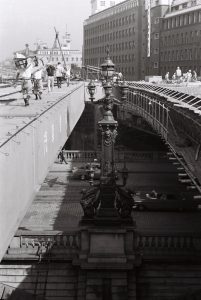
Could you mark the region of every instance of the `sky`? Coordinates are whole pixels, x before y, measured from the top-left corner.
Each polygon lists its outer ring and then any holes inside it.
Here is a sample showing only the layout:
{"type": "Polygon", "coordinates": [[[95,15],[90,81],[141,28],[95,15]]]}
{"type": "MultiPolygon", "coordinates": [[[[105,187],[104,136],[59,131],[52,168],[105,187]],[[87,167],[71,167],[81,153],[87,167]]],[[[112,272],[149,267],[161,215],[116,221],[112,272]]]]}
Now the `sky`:
{"type": "Polygon", "coordinates": [[[83,32],[83,21],[88,18],[91,12],[90,0],[0,0],[0,61],[8,57],[12,57],[14,51],[25,49],[25,44],[29,43],[29,48],[35,50],[35,43],[40,40],[47,42],[48,46],[52,48],[55,36],[54,26],[59,32],[60,38],[65,33],[66,29],[71,35],[71,49],[82,50],[83,32]]]}

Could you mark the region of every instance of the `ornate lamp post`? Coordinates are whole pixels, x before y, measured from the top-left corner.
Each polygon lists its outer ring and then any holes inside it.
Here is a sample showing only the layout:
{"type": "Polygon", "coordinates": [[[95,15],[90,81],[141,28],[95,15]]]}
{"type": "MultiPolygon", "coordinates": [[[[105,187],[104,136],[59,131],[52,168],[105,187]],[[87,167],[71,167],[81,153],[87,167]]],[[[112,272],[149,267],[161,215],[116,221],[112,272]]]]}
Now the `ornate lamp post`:
{"type": "Polygon", "coordinates": [[[101,66],[101,72],[102,78],[103,78],[107,81],[109,81],[112,77],[114,73],[115,67],[115,66],[111,59],[110,58],[109,53],[109,49],[107,49],[107,56],[104,62],[101,66]]]}
{"type": "Polygon", "coordinates": [[[129,90],[127,83],[126,85],[125,79],[120,86],[121,94],[122,95],[121,98],[123,102],[127,99],[128,92],[128,88],[129,90]]]}
{"type": "Polygon", "coordinates": [[[96,87],[93,81],[91,80],[88,85],[87,87],[89,95],[90,95],[90,98],[88,98],[92,101],[90,102],[93,102],[95,98],[94,96],[96,89],[96,87]]]}
{"type": "MultiPolygon", "coordinates": [[[[114,65],[109,56],[109,51],[107,51],[107,58],[101,66],[101,73],[103,80],[103,87],[105,92],[105,96],[102,100],[103,106],[103,119],[97,123],[101,131],[102,141],[101,175],[100,183],[87,191],[84,192],[81,202],[85,214],[84,219],[88,219],[103,223],[108,222],[121,222],[123,218],[132,223],[131,213],[133,204],[133,198],[121,187],[125,186],[128,176],[128,171],[125,165],[121,173],[122,173],[123,185],[117,185],[116,180],[116,172],[114,160],[114,146],[117,133],[118,122],[114,119],[112,111],[114,99],[112,93],[113,85],[112,87],[111,79],[114,73],[114,65]]],[[[125,101],[127,94],[127,87],[125,83],[122,83],[123,98],[125,101]]],[[[91,82],[88,86],[90,95],[93,90],[91,82]]],[[[91,182],[93,179],[90,172],[91,182]]]]}

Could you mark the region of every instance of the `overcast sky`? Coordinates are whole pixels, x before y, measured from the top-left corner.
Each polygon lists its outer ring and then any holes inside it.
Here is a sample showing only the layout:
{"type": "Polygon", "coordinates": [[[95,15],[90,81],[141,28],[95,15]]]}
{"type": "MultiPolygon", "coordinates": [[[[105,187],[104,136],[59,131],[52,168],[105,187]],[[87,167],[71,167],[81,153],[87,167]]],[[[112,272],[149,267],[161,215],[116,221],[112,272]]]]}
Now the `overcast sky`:
{"type": "Polygon", "coordinates": [[[66,27],[71,36],[72,41],[71,45],[71,49],[76,49],[81,50],[83,37],[83,21],[88,18],[91,12],[90,4],[91,0],[0,0],[0,61],[4,58],[12,56],[15,50],[24,49],[27,42],[30,46],[30,49],[35,49],[34,43],[39,39],[48,43],[48,46],[52,47],[55,38],[54,25],[59,32],[61,37],[65,33],[66,27]]]}

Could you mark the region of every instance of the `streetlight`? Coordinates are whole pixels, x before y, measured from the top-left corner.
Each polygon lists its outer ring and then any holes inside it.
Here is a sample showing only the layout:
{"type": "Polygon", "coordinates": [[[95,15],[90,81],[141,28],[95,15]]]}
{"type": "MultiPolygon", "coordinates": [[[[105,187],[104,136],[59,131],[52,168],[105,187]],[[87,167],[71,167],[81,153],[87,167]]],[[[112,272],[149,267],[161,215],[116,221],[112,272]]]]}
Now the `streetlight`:
{"type": "Polygon", "coordinates": [[[121,93],[122,96],[121,97],[123,103],[127,98],[129,88],[125,81],[125,78],[122,83],[121,83],[119,87],[120,87],[121,93]]]}
{"type": "Polygon", "coordinates": [[[89,98],[91,101],[92,102],[93,102],[95,98],[94,95],[96,91],[96,87],[93,81],[91,80],[88,85],[87,88],[88,92],[90,96],[89,98]]]}
{"type": "Polygon", "coordinates": [[[114,73],[115,69],[115,65],[114,64],[110,58],[109,53],[109,46],[107,49],[107,56],[104,62],[104,63],[101,64],[101,74],[102,78],[103,78],[107,81],[109,81],[112,77],[114,73]]]}
{"type": "MultiPolygon", "coordinates": [[[[113,86],[111,82],[112,77],[115,71],[114,68],[114,64],[109,56],[109,49],[107,49],[107,56],[105,61],[101,66],[101,73],[103,80],[103,87],[105,92],[105,96],[102,100],[103,108],[103,119],[97,123],[101,131],[102,141],[101,174],[99,184],[95,185],[85,192],[83,194],[81,202],[84,212],[83,220],[94,220],[97,222],[103,222],[100,224],[105,224],[105,221],[110,222],[120,222],[121,224],[122,219],[129,222],[129,224],[133,222],[131,217],[131,213],[133,205],[133,198],[123,188],[126,184],[128,176],[128,170],[125,164],[121,172],[122,174],[123,185],[118,185],[116,182],[116,171],[114,159],[114,146],[117,134],[118,122],[114,118],[112,111],[114,99],[112,93],[113,86]]],[[[124,81],[122,84],[122,100],[125,101],[127,96],[128,88],[124,81]]],[[[94,171],[90,167],[89,173],[90,181],[90,185],[93,185],[94,171]]],[[[90,96],[94,89],[90,83],[88,86],[90,96]]]]}

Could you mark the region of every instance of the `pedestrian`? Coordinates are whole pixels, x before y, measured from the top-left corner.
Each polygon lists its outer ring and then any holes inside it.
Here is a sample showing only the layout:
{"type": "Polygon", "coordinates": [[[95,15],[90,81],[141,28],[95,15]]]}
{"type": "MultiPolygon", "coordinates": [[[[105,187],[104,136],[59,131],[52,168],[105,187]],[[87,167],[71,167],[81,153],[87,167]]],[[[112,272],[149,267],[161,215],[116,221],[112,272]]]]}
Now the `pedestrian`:
{"type": "Polygon", "coordinates": [[[59,61],[56,68],[56,72],[57,84],[58,88],[61,88],[62,79],[64,71],[64,70],[60,62],[59,61]]]}
{"type": "Polygon", "coordinates": [[[25,106],[27,106],[29,105],[30,95],[32,91],[32,87],[31,78],[34,68],[34,66],[33,59],[30,57],[26,57],[23,55],[19,53],[16,53],[14,60],[17,69],[16,80],[14,85],[16,88],[16,82],[17,82],[19,77],[21,77],[22,78],[21,89],[23,95],[24,103],[25,101],[25,106]]]}
{"type": "Polygon", "coordinates": [[[195,70],[194,70],[192,75],[193,81],[197,81],[197,74],[195,70]]]}
{"type": "Polygon", "coordinates": [[[165,75],[165,79],[166,83],[169,83],[169,73],[168,71],[165,75]]]}
{"type": "Polygon", "coordinates": [[[192,79],[192,75],[191,70],[189,70],[186,75],[187,76],[186,83],[187,81],[186,85],[188,85],[188,84],[192,79]]]}
{"type": "Polygon", "coordinates": [[[180,81],[182,74],[180,67],[177,67],[175,74],[176,74],[176,80],[179,81],[180,81]]]}
{"type": "Polygon", "coordinates": [[[47,74],[48,78],[48,92],[49,92],[53,91],[54,87],[54,80],[55,70],[56,70],[54,66],[48,63],[46,69],[47,74]]]}
{"type": "Polygon", "coordinates": [[[118,74],[118,78],[120,82],[121,81],[123,80],[123,75],[120,71],[118,74]]]}
{"type": "Polygon", "coordinates": [[[175,83],[176,77],[176,73],[174,73],[172,77],[173,83],[175,83]]]}
{"type": "Polygon", "coordinates": [[[42,75],[44,67],[43,65],[43,61],[36,58],[35,61],[35,67],[36,69],[34,70],[32,75],[33,79],[33,92],[35,95],[37,101],[38,97],[39,97],[40,100],[41,98],[43,88],[42,81],[42,75]]]}
{"type": "Polygon", "coordinates": [[[68,87],[70,84],[70,68],[71,67],[67,66],[65,72],[66,79],[67,85],[68,87]]]}
{"type": "Polygon", "coordinates": [[[58,155],[59,162],[62,164],[64,162],[65,164],[69,164],[68,163],[64,155],[64,154],[63,150],[61,150],[58,155]]]}

